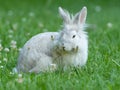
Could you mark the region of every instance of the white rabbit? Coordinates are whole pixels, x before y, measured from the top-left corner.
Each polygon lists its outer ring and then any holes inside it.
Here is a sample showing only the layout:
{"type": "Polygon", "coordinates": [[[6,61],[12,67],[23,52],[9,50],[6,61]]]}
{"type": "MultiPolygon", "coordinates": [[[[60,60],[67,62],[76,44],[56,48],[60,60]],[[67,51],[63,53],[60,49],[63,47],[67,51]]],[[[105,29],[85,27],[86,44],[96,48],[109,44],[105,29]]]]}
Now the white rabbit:
{"type": "Polygon", "coordinates": [[[84,30],[85,28],[85,22],[87,14],[87,8],[85,7],[83,7],[81,11],[74,16],[71,16],[68,11],[64,10],[60,7],[59,8],[59,12],[64,22],[63,29],[59,32],[47,32],[39,34],[33,37],[28,41],[27,42],[22,49],[19,56],[18,61],[16,68],[17,71],[20,72],[30,72],[37,73],[51,70],[51,67],[53,71],[54,70],[57,68],[61,67],[65,69],[66,68],[70,66],[75,66],[73,67],[81,66],[85,65],[88,55],[88,41],[86,33],[84,30]]]}

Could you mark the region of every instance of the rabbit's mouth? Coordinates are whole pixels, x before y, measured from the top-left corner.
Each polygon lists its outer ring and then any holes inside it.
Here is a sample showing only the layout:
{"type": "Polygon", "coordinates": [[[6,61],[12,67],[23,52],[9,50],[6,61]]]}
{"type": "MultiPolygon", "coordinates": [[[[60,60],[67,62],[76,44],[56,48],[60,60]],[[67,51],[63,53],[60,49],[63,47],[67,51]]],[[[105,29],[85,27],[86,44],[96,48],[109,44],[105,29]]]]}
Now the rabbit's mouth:
{"type": "Polygon", "coordinates": [[[76,48],[71,48],[71,49],[64,47],[61,48],[62,52],[67,53],[74,53],[78,52],[78,46],[74,47],[76,48]]]}

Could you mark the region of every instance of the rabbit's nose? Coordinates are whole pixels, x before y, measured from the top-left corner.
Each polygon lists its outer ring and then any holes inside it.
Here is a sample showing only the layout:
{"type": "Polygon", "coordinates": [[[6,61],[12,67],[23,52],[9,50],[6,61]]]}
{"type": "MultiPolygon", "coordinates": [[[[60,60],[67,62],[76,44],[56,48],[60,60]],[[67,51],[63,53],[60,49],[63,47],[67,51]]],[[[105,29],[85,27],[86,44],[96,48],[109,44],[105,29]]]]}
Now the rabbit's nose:
{"type": "Polygon", "coordinates": [[[77,52],[79,48],[78,45],[75,50],[77,52]]]}

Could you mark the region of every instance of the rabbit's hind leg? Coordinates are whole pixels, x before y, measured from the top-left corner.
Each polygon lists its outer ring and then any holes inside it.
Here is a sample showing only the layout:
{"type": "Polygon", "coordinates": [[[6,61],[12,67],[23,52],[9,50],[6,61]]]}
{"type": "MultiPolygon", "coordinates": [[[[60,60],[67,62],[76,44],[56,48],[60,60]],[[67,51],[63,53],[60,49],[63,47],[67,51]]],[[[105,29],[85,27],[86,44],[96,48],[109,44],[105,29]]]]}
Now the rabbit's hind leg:
{"type": "Polygon", "coordinates": [[[35,66],[30,70],[28,71],[31,73],[37,73],[49,71],[52,64],[52,58],[50,56],[44,55],[40,58],[40,61],[39,59],[37,63],[36,61],[36,66],[35,66]]]}

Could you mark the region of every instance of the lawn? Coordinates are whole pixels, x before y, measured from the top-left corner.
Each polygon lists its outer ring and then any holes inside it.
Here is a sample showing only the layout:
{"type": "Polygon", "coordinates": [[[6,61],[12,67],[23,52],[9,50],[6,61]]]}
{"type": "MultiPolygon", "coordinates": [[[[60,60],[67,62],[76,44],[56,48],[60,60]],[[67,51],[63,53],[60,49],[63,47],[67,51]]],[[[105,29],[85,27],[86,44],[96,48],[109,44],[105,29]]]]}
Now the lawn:
{"type": "Polygon", "coordinates": [[[68,90],[120,90],[120,28],[119,30],[120,24],[120,0],[57,0],[59,1],[53,0],[20,0],[22,1],[16,0],[3,0],[5,1],[0,0],[0,90],[68,90]],[[37,34],[42,32],[51,31],[58,31],[61,27],[62,21],[58,13],[58,7],[60,6],[68,10],[74,14],[80,10],[85,5],[88,9],[87,23],[90,26],[85,30],[88,32],[89,40],[89,55],[87,63],[84,67],[78,68],[74,68],[69,71],[61,72],[52,72],[37,74],[13,74],[12,69],[16,64],[19,51],[28,39],[37,34]]]}

